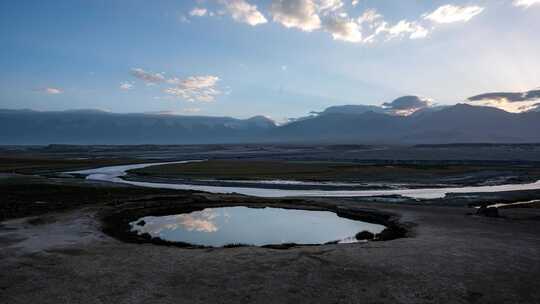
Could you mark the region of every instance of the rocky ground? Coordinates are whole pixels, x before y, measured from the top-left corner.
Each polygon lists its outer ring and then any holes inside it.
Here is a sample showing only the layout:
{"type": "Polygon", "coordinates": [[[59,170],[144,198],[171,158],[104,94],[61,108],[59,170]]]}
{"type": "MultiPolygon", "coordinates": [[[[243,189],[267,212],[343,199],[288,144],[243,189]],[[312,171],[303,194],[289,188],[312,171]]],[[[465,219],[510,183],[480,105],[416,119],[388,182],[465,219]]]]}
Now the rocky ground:
{"type": "MultiPolygon", "coordinates": [[[[538,279],[540,272],[540,209],[503,209],[499,218],[473,216],[471,208],[375,204],[364,204],[345,200],[319,199],[312,204],[329,207],[342,206],[395,214],[409,229],[408,237],[390,241],[308,247],[298,247],[282,250],[252,247],[201,249],[190,249],[124,242],[103,233],[101,217],[115,207],[92,204],[61,212],[48,212],[36,217],[23,217],[2,222],[0,228],[0,303],[278,303],[540,303],[538,279]]],[[[180,205],[192,194],[178,197],[176,203],[180,205]]],[[[149,197],[139,204],[160,201],[149,197]]]]}

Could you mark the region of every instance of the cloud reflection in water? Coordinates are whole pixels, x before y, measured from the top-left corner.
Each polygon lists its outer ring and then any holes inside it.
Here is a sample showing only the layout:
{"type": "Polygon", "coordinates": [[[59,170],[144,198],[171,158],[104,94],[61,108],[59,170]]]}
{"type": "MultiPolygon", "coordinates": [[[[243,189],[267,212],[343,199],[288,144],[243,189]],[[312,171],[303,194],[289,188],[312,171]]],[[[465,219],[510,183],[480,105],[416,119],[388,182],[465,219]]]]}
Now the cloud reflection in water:
{"type": "Polygon", "coordinates": [[[205,209],[205,210],[193,212],[189,214],[182,214],[158,217],[150,216],[143,218],[145,222],[145,226],[137,226],[132,229],[142,233],[148,233],[152,235],[157,235],[166,230],[174,230],[182,228],[188,231],[192,231],[210,233],[216,232],[219,228],[213,220],[219,215],[212,209],[205,209]]]}

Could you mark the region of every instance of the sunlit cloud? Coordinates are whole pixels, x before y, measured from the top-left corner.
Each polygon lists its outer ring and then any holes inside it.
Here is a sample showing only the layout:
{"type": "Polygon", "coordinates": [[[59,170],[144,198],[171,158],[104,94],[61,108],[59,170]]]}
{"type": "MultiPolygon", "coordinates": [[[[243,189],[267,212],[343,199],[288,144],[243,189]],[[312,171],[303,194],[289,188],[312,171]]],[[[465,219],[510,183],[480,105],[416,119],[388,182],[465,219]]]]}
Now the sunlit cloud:
{"type": "Polygon", "coordinates": [[[256,5],[251,4],[244,0],[219,0],[225,7],[228,12],[235,21],[245,23],[254,26],[261,24],[267,23],[267,20],[262,13],[258,10],[256,5]]]}
{"type": "Polygon", "coordinates": [[[318,7],[318,9],[321,13],[326,14],[337,11],[338,10],[342,8],[343,8],[344,4],[341,0],[319,0],[318,7]]]}
{"type": "Polygon", "coordinates": [[[392,26],[384,22],[376,29],[375,34],[377,35],[383,33],[387,34],[387,40],[394,38],[401,37],[407,35],[411,39],[416,39],[425,38],[429,34],[429,30],[424,27],[416,22],[413,22],[405,20],[401,20],[396,24],[392,26]]]}
{"type": "MultiPolygon", "coordinates": [[[[187,101],[194,102],[198,101],[205,102],[210,102],[215,101],[216,97],[224,93],[218,89],[217,84],[220,80],[220,78],[212,75],[196,76],[191,76],[184,78],[180,78],[176,77],[166,78],[163,73],[157,73],[149,72],[139,68],[135,68],[131,70],[131,74],[135,77],[144,81],[148,85],[164,84],[170,86],[162,90],[163,92],[171,97],[175,97],[183,99],[187,101]]],[[[132,83],[121,83],[121,89],[128,90],[132,88],[132,83]]]]}
{"type": "Polygon", "coordinates": [[[540,0],[514,0],[513,3],[514,6],[519,7],[528,8],[534,5],[539,4],[540,4],[540,0]]]}
{"type": "Polygon", "coordinates": [[[441,6],[434,11],[425,15],[424,14],[424,18],[433,22],[438,23],[446,23],[463,22],[467,22],[477,15],[483,12],[485,8],[478,6],[458,6],[449,4],[441,6]]]}
{"type": "MultiPolygon", "coordinates": [[[[343,0],[272,0],[269,7],[268,12],[273,21],[287,28],[293,28],[308,32],[319,30],[329,33],[333,39],[353,43],[372,43],[376,41],[386,41],[398,38],[406,37],[410,39],[417,39],[426,38],[433,29],[425,23],[441,23],[466,22],[482,12],[485,8],[478,6],[460,6],[448,4],[439,7],[434,11],[423,15],[417,20],[409,20],[403,19],[393,24],[387,20],[373,8],[367,9],[357,18],[350,18],[343,0]]],[[[257,6],[249,3],[245,0],[217,0],[225,9],[217,11],[217,15],[230,14],[234,20],[254,26],[268,22],[263,13],[258,10],[257,6]]],[[[195,7],[190,13],[191,16],[214,16],[204,8],[195,7]]],[[[358,5],[359,1],[351,1],[352,6],[358,5]]],[[[538,1],[536,0],[520,0],[524,1],[538,1]]]]}
{"type": "Polygon", "coordinates": [[[473,105],[494,107],[513,113],[519,113],[534,110],[540,108],[540,90],[532,90],[525,92],[506,92],[488,93],[475,96],[468,98],[468,103],[473,105]]]}
{"type": "Polygon", "coordinates": [[[273,0],[270,7],[270,12],[274,21],[288,28],[297,28],[303,31],[309,32],[321,28],[321,20],[317,13],[318,9],[316,2],[312,0],[273,0]]]}
{"type": "Polygon", "coordinates": [[[369,26],[369,27],[373,27],[373,26],[378,20],[382,18],[382,14],[381,16],[375,9],[366,9],[368,10],[364,11],[362,15],[357,18],[357,22],[360,24],[365,24],[369,26]]]}
{"type": "Polygon", "coordinates": [[[207,13],[207,9],[205,8],[194,7],[189,13],[190,16],[194,16],[201,17],[206,15],[207,13]]]}
{"type": "Polygon", "coordinates": [[[128,82],[122,82],[119,87],[122,90],[126,91],[130,90],[135,86],[132,83],[128,82]]]}
{"type": "Polygon", "coordinates": [[[432,99],[415,96],[404,96],[394,100],[391,102],[383,103],[382,107],[392,114],[397,115],[403,116],[407,116],[412,114],[422,109],[430,107],[433,103],[432,99]]]}
{"type": "Polygon", "coordinates": [[[347,17],[333,16],[324,20],[324,29],[332,35],[333,39],[345,41],[350,42],[362,42],[362,35],[360,25],[353,20],[347,17]]]}
{"type": "Polygon", "coordinates": [[[164,82],[166,79],[163,73],[156,73],[148,72],[140,68],[134,68],[131,70],[131,74],[135,77],[144,81],[147,85],[151,85],[156,84],[162,82],[164,82]]]}
{"type": "Polygon", "coordinates": [[[217,88],[217,82],[220,80],[218,76],[207,75],[205,76],[192,76],[185,79],[180,79],[176,78],[170,79],[167,82],[176,86],[164,89],[164,93],[192,102],[198,101],[205,102],[210,102],[215,101],[215,98],[223,93],[217,88]]]}
{"type": "Polygon", "coordinates": [[[53,87],[45,87],[43,88],[39,88],[34,90],[34,91],[50,95],[56,95],[64,93],[64,92],[62,89],[53,87]]]}

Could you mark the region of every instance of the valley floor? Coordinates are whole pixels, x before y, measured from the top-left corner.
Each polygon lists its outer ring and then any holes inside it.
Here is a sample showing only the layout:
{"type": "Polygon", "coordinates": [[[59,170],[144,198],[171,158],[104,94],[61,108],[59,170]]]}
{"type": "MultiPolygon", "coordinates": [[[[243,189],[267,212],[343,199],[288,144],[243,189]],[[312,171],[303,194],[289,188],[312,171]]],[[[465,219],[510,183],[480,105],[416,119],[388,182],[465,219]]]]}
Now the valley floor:
{"type": "MultiPolygon", "coordinates": [[[[24,170],[16,166],[3,171],[0,177],[0,303],[303,303],[540,303],[540,210],[538,204],[499,209],[500,217],[475,216],[476,209],[468,207],[468,199],[450,197],[445,200],[429,202],[401,201],[396,203],[358,198],[263,199],[243,196],[139,188],[59,176],[53,172],[88,168],[97,165],[90,161],[75,160],[56,162],[34,161],[35,154],[22,159],[24,170]],[[240,204],[263,205],[300,202],[330,209],[340,207],[357,209],[373,214],[393,214],[408,231],[407,237],[389,241],[319,246],[301,246],[282,250],[254,247],[191,249],[127,242],[104,233],[104,216],[123,210],[126,206],[144,208],[166,204],[192,204],[198,199],[216,202],[223,206],[240,204]]],[[[535,191],[524,194],[503,194],[503,200],[540,199],[540,194],[535,191]]],[[[495,201],[500,198],[489,195],[481,197],[481,201],[495,201]]],[[[125,163],[122,158],[98,162],[125,163]]],[[[6,168],[12,162],[4,162],[6,168]]]]}

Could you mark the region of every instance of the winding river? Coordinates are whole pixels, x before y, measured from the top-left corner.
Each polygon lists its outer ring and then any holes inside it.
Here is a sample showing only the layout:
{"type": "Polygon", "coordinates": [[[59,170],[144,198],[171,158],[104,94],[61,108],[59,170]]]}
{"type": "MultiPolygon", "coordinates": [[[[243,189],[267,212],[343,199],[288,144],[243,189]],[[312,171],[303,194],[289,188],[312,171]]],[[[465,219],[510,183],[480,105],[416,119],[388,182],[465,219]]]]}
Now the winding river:
{"type": "Polygon", "coordinates": [[[193,162],[199,162],[204,160],[187,160],[185,161],[151,163],[115,166],[110,166],[86,170],[67,172],[69,174],[78,174],[85,175],[87,180],[103,181],[127,184],[136,186],[145,187],[167,189],[203,191],[213,193],[237,193],[251,196],[262,197],[332,197],[358,197],[381,196],[397,195],[417,199],[431,199],[442,198],[451,193],[487,193],[511,191],[536,190],[540,189],[540,180],[533,183],[523,184],[508,184],[489,186],[454,187],[442,188],[371,190],[323,190],[311,189],[307,190],[287,189],[273,189],[250,187],[216,186],[168,183],[150,182],[132,181],[121,178],[127,175],[127,171],[137,169],[153,166],[168,164],[177,164],[193,162]]]}

